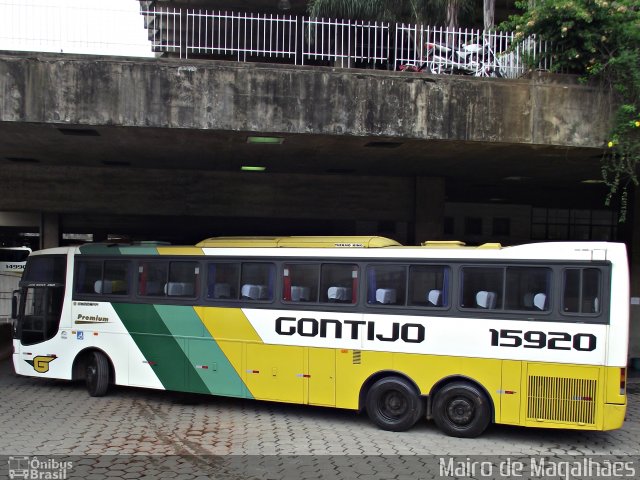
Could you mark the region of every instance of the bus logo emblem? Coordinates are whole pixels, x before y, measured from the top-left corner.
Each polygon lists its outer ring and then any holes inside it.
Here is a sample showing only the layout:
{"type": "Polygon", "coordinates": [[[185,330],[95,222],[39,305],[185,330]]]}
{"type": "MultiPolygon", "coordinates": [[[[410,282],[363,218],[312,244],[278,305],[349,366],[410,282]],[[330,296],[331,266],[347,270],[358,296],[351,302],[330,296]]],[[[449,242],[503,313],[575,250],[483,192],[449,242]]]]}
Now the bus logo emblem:
{"type": "Polygon", "coordinates": [[[32,359],[34,360],[24,360],[28,363],[33,367],[36,372],[41,373],[45,373],[49,371],[49,363],[57,358],[54,354],[53,356],[37,356],[32,359]]]}

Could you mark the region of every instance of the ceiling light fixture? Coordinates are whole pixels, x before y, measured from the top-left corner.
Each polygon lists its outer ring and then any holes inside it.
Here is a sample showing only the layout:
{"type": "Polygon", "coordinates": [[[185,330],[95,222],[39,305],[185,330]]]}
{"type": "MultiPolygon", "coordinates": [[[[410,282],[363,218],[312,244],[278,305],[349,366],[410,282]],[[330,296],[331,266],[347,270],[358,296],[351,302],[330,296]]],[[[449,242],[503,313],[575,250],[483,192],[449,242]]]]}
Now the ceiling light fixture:
{"type": "Polygon", "coordinates": [[[271,145],[281,144],[285,141],[283,137],[256,136],[250,136],[246,138],[248,144],[273,144],[271,145]]]}
{"type": "Polygon", "coordinates": [[[266,170],[266,167],[262,166],[241,166],[241,171],[257,171],[261,172],[266,170]]]}

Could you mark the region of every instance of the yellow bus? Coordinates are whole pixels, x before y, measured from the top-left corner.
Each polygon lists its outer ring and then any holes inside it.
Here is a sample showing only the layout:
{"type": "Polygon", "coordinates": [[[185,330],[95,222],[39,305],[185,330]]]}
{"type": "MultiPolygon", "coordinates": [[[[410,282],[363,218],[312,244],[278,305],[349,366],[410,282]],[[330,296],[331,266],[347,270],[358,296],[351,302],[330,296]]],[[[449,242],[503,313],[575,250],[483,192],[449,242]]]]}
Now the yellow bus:
{"type": "Polygon", "coordinates": [[[207,239],[193,246],[91,244],[37,251],[30,256],[21,283],[19,308],[16,313],[13,364],[20,375],[85,381],[90,396],[104,396],[111,384],[361,410],[381,429],[403,432],[421,419],[432,419],[445,434],[462,437],[478,437],[490,423],[538,427],[607,430],[621,427],[626,410],[626,373],[629,318],[629,282],[626,250],[624,244],[587,242],[542,243],[505,247],[495,244],[469,247],[453,242],[406,246],[382,237],[232,237],[207,239]]]}

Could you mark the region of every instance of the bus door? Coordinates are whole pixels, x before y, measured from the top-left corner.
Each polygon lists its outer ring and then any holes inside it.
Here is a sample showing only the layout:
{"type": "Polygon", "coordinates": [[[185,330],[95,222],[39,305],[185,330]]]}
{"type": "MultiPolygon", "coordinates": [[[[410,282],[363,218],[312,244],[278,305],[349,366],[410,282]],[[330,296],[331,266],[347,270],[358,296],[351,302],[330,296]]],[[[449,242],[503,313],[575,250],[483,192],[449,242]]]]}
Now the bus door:
{"type": "Polygon", "coordinates": [[[49,362],[53,359],[56,352],[48,351],[39,351],[36,346],[54,338],[59,329],[64,302],[67,255],[37,255],[29,257],[21,283],[19,306],[14,325],[14,346],[17,353],[23,353],[24,357],[19,358],[14,355],[14,366],[19,374],[25,364],[22,360],[31,365],[36,373],[45,373],[49,371],[49,362]],[[30,358],[20,346],[35,346],[29,348],[30,358]]]}

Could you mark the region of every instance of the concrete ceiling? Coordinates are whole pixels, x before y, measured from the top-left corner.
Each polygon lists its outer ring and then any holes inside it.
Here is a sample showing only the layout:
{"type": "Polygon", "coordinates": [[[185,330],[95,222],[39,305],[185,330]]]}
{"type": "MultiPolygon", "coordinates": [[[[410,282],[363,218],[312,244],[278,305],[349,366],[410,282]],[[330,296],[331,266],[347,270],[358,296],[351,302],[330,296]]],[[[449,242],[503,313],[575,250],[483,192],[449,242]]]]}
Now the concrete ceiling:
{"type": "Polygon", "coordinates": [[[266,174],[277,173],[343,175],[424,176],[444,177],[447,181],[447,196],[449,201],[494,201],[543,205],[560,203],[595,208],[601,207],[606,191],[603,185],[582,183],[600,178],[600,151],[596,149],[546,146],[515,146],[496,143],[460,142],[369,137],[285,134],[280,145],[247,144],[248,132],[128,127],[97,127],[3,122],[0,126],[0,164],[10,165],[23,164],[50,166],[111,167],[121,169],[151,168],[164,169],[188,169],[210,171],[239,171],[242,165],[266,166],[266,174]]]}

